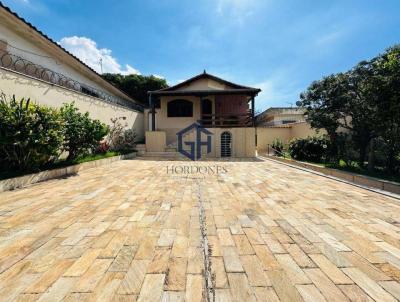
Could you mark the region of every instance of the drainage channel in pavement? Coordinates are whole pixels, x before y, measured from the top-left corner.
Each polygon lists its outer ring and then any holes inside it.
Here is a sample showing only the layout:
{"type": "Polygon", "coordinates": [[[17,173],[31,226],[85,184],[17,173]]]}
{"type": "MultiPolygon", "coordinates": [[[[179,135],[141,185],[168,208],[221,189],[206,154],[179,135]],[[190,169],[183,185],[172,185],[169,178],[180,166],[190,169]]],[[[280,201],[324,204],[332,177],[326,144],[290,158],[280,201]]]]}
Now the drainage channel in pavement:
{"type": "Polygon", "coordinates": [[[204,267],[203,270],[203,275],[205,287],[205,300],[208,302],[215,302],[215,291],[213,283],[214,278],[213,278],[211,266],[212,265],[210,256],[211,248],[208,243],[207,231],[206,222],[206,216],[204,206],[204,200],[202,194],[202,185],[200,181],[201,180],[197,180],[197,185],[198,193],[197,193],[199,212],[199,219],[201,235],[201,242],[203,254],[204,267]]]}

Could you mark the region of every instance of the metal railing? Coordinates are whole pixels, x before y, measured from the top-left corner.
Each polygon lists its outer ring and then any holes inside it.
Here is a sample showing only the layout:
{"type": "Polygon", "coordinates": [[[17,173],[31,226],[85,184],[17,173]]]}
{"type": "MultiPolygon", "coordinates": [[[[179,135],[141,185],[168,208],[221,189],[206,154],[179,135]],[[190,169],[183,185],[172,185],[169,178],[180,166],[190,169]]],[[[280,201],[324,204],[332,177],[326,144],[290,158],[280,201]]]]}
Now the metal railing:
{"type": "Polygon", "coordinates": [[[249,127],[253,126],[253,121],[252,116],[250,111],[249,113],[235,114],[236,113],[228,114],[202,114],[201,118],[198,122],[203,126],[207,128],[211,128],[216,127],[220,128],[229,127],[249,127]]]}
{"type": "Polygon", "coordinates": [[[36,78],[40,80],[82,93],[87,95],[101,99],[109,103],[114,104],[143,112],[143,106],[119,97],[111,95],[101,90],[79,82],[62,74],[49,69],[40,65],[34,63],[28,60],[4,50],[0,50],[0,67],[11,70],[36,78]]]}

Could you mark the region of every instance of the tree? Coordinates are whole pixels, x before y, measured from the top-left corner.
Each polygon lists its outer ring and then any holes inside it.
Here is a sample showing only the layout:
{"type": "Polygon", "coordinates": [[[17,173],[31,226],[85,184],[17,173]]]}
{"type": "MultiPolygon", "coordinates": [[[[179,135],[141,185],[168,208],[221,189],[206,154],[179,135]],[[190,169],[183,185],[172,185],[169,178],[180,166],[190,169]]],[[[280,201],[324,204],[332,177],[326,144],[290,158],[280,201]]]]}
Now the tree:
{"type": "Polygon", "coordinates": [[[362,61],[347,73],[347,86],[346,90],[347,95],[344,110],[344,114],[349,122],[342,126],[347,129],[348,129],[359,155],[358,161],[360,166],[363,167],[367,152],[368,145],[371,147],[371,152],[373,152],[371,142],[378,134],[377,127],[378,122],[376,112],[376,102],[378,92],[376,88],[376,82],[373,76],[373,67],[370,61],[362,61]]]}
{"type": "Polygon", "coordinates": [[[395,169],[395,165],[399,166],[398,159],[400,152],[400,45],[395,45],[382,54],[373,59],[372,63],[374,70],[375,87],[379,91],[378,96],[375,101],[377,110],[376,114],[379,121],[378,127],[380,136],[383,138],[386,145],[387,161],[386,166],[392,173],[395,169]]]}
{"type": "Polygon", "coordinates": [[[152,75],[148,76],[139,75],[135,74],[126,75],[106,73],[102,75],[102,77],[113,84],[120,89],[136,100],[143,103],[143,104],[147,104],[148,100],[147,92],[149,91],[156,90],[168,87],[166,80],[152,75]]]}
{"type": "MultiPolygon", "coordinates": [[[[313,128],[324,129],[328,132],[332,145],[336,146],[339,138],[346,137],[349,146],[357,151],[359,164],[362,168],[369,150],[368,168],[373,168],[374,142],[376,138],[384,142],[386,155],[386,168],[394,172],[400,165],[400,45],[388,49],[382,54],[369,61],[363,61],[347,72],[328,76],[319,81],[315,81],[300,96],[300,105],[306,108],[307,118],[313,128]]],[[[345,153],[338,153],[339,157],[345,153]]],[[[333,149],[336,153],[338,150],[333,149]]]]}
{"type": "Polygon", "coordinates": [[[300,98],[300,106],[306,108],[306,113],[307,119],[313,128],[326,130],[332,144],[331,157],[335,157],[338,152],[338,130],[340,126],[346,126],[347,120],[344,111],[347,100],[347,74],[338,74],[325,77],[321,80],[312,83],[305,92],[301,93],[300,98]]]}

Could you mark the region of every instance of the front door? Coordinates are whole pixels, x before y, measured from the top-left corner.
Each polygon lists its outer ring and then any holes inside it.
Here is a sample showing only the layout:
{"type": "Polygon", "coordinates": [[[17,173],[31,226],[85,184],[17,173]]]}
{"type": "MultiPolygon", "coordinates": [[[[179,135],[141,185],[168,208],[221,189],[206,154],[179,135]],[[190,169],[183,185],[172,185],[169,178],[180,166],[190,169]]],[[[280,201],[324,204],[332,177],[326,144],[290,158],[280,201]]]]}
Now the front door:
{"type": "Polygon", "coordinates": [[[232,136],[230,132],[229,132],[226,131],[221,134],[221,157],[231,157],[232,141],[232,136]]]}

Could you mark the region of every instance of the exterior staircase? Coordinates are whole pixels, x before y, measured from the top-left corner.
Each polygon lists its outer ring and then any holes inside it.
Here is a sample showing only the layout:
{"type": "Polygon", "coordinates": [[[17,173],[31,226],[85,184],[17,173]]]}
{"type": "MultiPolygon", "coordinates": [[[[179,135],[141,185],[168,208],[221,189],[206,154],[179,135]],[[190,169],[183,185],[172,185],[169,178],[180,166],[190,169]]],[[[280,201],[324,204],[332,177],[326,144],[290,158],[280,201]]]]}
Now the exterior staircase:
{"type": "MultiPolygon", "coordinates": [[[[146,147],[145,144],[138,144],[136,148],[138,152],[137,156],[141,157],[152,158],[159,158],[176,159],[183,160],[188,158],[178,152],[177,141],[177,140],[166,146],[163,152],[150,152],[146,151],[146,147]]],[[[184,135],[184,138],[187,138],[190,134],[190,133],[184,135]]]]}
{"type": "Polygon", "coordinates": [[[177,152],[178,148],[177,150],[177,143],[176,141],[166,146],[165,151],[170,152],[177,152]]]}

